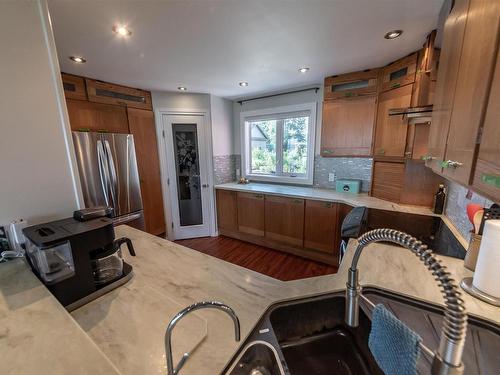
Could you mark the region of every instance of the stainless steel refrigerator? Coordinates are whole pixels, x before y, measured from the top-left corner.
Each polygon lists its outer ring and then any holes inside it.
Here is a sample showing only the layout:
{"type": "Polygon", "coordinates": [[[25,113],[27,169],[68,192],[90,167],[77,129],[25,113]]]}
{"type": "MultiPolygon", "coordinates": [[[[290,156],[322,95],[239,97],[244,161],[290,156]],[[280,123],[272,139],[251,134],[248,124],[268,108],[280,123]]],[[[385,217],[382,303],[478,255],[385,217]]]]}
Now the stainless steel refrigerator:
{"type": "Polygon", "coordinates": [[[143,209],[133,135],[129,134],[86,132],[73,131],[72,133],[84,201],[86,208],[101,206],[110,206],[114,208],[114,219],[116,225],[126,223],[140,229],[144,229],[143,209]]]}

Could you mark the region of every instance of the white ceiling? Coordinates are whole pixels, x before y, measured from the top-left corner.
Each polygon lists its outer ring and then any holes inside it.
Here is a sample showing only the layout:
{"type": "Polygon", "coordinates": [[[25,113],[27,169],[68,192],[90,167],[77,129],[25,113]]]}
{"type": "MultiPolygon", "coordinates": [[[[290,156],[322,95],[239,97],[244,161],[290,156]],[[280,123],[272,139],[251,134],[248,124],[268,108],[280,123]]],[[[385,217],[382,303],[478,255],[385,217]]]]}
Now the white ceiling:
{"type": "Polygon", "coordinates": [[[103,80],[151,90],[176,90],[178,86],[186,86],[190,92],[203,92],[233,98],[323,82],[324,76],[380,66],[420,48],[428,32],[435,28],[443,0],[177,0],[152,1],[104,0],[49,0],[49,4],[61,68],[65,72],[83,75],[103,80]],[[128,39],[119,38],[110,30],[115,23],[126,23],[133,33],[128,39]],[[403,35],[395,40],[384,40],[383,35],[391,29],[404,29],[403,35]],[[83,55],[87,60],[87,64],[77,65],[67,58],[71,55],[83,55]],[[312,68],[307,74],[300,74],[297,70],[301,65],[312,68]],[[238,81],[248,81],[250,86],[243,88],[238,86],[238,81]]]}

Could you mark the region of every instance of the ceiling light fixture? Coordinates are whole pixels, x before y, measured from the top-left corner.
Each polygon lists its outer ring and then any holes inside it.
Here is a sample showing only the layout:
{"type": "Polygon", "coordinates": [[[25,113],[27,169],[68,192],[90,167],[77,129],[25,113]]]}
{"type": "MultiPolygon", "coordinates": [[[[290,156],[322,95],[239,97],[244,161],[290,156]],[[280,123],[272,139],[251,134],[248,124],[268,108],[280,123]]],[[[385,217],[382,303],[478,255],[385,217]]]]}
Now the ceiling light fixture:
{"type": "Polygon", "coordinates": [[[297,70],[301,73],[305,73],[309,71],[311,69],[308,67],[302,67],[297,70]]]}
{"type": "Polygon", "coordinates": [[[403,32],[402,30],[392,30],[388,32],[387,32],[384,37],[386,39],[394,39],[399,37],[403,32]]]}
{"type": "Polygon", "coordinates": [[[247,87],[249,85],[248,82],[244,81],[240,82],[239,81],[239,86],[243,87],[247,87]]]}
{"type": "Polygon", "coordinates": [[[124,37],[130,36],[132,33],[127,27],[126,25],[116,25],[111,29],[118,35],[124,37]]]}
{"type": "Polygon", "coordinates": [[[80,56],[70,56],[69,59],[76,63],[81,64],[85,63],[86,61],[86,59],[80,56]]]}
{"type": "Polygon", "coordinates": [[[187,88],[183,86],[180,86],[179,85],[178,90],[183,91],[187,91],[187,88]]]}

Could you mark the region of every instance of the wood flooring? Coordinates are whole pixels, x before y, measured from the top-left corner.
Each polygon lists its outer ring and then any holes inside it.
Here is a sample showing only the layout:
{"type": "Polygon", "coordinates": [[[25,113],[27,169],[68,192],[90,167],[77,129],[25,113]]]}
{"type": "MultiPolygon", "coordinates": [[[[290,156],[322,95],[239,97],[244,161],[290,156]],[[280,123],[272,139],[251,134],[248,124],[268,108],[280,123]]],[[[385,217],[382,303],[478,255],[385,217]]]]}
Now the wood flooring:
{"type": "Polygon", "coordinates": [[[174,241],[177,243],[186,247],[202,252],[206,254],[280,280],[287,281],[337,273],[338,267],[309,260],[289,254],[249,243],[223,236],[217,237],[207,237],[174,241]]]}

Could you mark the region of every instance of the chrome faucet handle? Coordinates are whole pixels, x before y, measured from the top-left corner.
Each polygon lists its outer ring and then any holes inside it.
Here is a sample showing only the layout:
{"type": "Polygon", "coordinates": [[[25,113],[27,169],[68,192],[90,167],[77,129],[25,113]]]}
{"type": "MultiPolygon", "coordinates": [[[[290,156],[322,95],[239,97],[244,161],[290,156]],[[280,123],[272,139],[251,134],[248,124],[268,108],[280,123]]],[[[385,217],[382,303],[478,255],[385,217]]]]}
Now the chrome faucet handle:
{"type": "Polygon", "coordinates": [[[444,320],[438,349],[435,352],[431,371],[432,375],[459,375],[464,373],[462,358],[467,327],[467,315],[460,291],[445,266],[441,265],[427,246],[415,238],[403,232],[390,229],[377,229],[367,232],[358,239],[358,246],[353,257],[351,266],[348,272],[348,280],[346,284],[346,303],[345,318],[346,324],[352,327],[357,327],[359,322],[359,296],[361,292],[359,281],[359,274],[357,266],[362,250],[368,245],[375,242],[392,242],[410,250],[423,262],[438,282],[442,290],[445,301],[445,307],[444,320]]]}
{"type": "Polygon", "coordinates": [[[240,331],[240,323],[235,311],[228,306],[220,302],[214,301],[204,301],[195,303],[183,309],[174,316],[167,327],[165,335],[165,348],[167,364],[167,375],[177,375],[189,357],[189,353],[185,353],[175,368],[173,362],[171,337],[173,329],[182,318],[191,312],[205,308],[212,308],[223,311],[229,315],[233,321],[235,332],[235,341],[240,341],[241,336],[240,331]]]}

